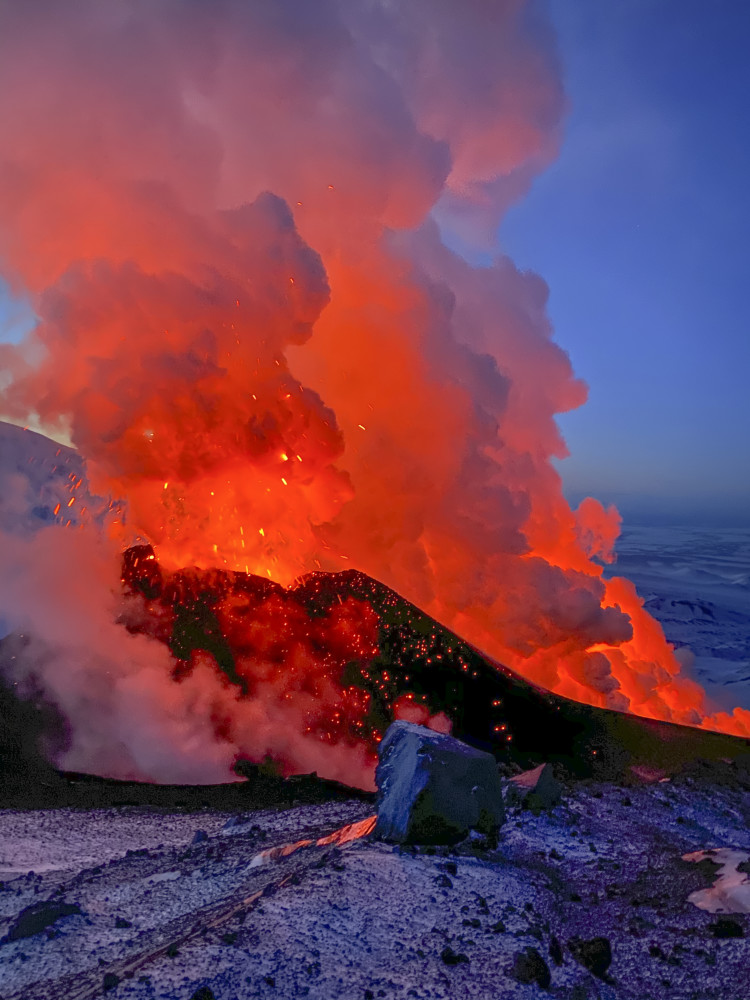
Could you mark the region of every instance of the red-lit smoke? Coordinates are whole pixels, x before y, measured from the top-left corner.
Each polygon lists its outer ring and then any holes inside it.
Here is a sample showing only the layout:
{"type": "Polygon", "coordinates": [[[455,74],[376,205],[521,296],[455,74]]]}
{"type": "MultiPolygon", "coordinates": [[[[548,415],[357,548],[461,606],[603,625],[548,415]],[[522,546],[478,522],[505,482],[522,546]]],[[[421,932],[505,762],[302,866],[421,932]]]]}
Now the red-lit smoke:
{"type": "Polygon", "coordinates": [[[0,258],[5,278],[30,297],[40,323],[20,348],[2,347],[5,415],[66,432],[86,458],[93,489],[128,501],[128,531],[149,538],[166,568],[193,564],[245,570],[288,583],[305,570],[357,567],[388,584],[496,658],[551,689],[580,700],[672,720],[748,733],[748,713],[707,717],[702,690],[680,675],[673,653],[627,580],[604,581],[599,560],[609,560],[620,517],[591,499],[571,512],[550,459],[566,454],[554,417],[586,399],[565,354],[551,339],[544,282],[496,252],[493,235],[504,210],[555,153],[563,102],[552,38],[534,2],[466,0],[314,0],[219,0],[211,5],[183,0],[31,1],[0,7],[0,258]],[[495,253],[492,266],[474,267],[446,247],[440,233],[495,253]]]}

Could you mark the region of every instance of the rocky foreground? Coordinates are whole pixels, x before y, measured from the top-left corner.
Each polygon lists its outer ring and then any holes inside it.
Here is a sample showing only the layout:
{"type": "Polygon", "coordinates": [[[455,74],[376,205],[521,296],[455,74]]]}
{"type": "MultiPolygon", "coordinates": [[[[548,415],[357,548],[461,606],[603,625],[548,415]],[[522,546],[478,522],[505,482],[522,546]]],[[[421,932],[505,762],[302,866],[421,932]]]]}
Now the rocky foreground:
{"type": "Polygon", "coordinates": [[[75,1000],[103,996],[117,1000],[236,1000],[240,998],[529,998],[716,998],[742,1000],[750,996],[750,917],[722,911],[744,907],[750,840],[750,780],[738,764],[696,765],[680,776],[649,783],[634,776],[625,783],[568,782],[558,805],[543,810],[512,800],[496,846],[476,834],[454,847],[402,847],[362,838],[340,847],[313,842],[374,812],[372,803],[361,799],[240,813],[124,807],[94,810],[0,811],[0,996],[5,1000],[75,1000]],[[686,854],[715,848],[737,849],[721,872],[715,860],[682,860],[686,854]],[[261,852],[305,838],[314,843],[277,860],[261,852]],[[713,886],[699,901],[718,910],[701,909],[688,897],[713,886]],[[731,906],[720,890],[730,886],[731,906]]]}

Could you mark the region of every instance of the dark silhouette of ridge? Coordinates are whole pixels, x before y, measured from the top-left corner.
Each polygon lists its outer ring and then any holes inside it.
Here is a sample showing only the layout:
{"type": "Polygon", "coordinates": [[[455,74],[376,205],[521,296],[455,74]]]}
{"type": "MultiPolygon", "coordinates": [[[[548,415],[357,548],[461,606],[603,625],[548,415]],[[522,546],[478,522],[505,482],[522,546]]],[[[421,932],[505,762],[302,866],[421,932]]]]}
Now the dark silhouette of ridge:
{"type": "MultiPolygon", "coordinates": [[[[343,664],[336,681],[343,687],[358,688],[371,695],[365,719],[339,721],[338,737],[363,739],[373,747],[393,719],[393,704],[408,691],[433,713],[444,712],[452,721],[454,735],[513,766],[529,767],[548,760],[572,777],[628,780],[637,768],[648,770],[655,778],[694,768],[703,760],[744,769],[750,759],[750,740],[583,705],[543,690],[483,654],[384,585],[355,570],[309,574],[287,589],[257,575],[190,569],[173,574],[164,573],[149,546],[135,546],[123,555],[123,588],[146,606],[135,624],[124,620],[123,627],[149,634],[170,647],[176,681],[190,671],[192,654],[202,650],[244,697],[252,697],[252,680],[242,676],[237,667],[238,651],[222,631],[217,607],[228,595],[241,607],[247,623],[268,598],[302,608],[311,621],[324,618],[347,598],[367,603],[377,616],[377,655],[343,664]],[[165,633],[165,611],[171,628],[165,633]]],[[[45,762],[45,742],[64,739],[65,721],[56,708],[33,696],[21,701],[8,685],[0,689],[0,792],[5,803],[97,805],[125,804],[188,808],[246,809],[295,801],[322,801],[351,791],[315,776],[284,779],[251,762],[239,761],[236,773],[245,780],[218,786],[159,786],[57,772],[45,762]]],[[[0,679],[7,657],[22,655],[23,642],[13,634],[0,642],[0,679]]]]}

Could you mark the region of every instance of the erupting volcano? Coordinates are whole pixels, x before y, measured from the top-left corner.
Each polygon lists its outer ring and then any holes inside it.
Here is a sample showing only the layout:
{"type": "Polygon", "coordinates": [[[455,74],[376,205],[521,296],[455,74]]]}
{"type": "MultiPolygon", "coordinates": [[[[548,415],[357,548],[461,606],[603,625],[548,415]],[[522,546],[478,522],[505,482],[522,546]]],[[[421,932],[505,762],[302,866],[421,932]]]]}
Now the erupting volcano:
{"type": "MultiPolygon", "coordinates": [[[[4,615],[16,635],[2,669],[21,695],[50,702],[69,728],[55,759],[68,768],[153,780],[222,781],[238,758],[272,758],[287,770],[310,768],[360,784],[371,781],[373,745],[391,713],[468,731],[460,706],[477,649],[548,691],[597,707],[749,736],[750,712],[713,713],[628,580],[603,576],[619,530],[619,514],[590,498],[571,511],[551,459],[566,455],[554,415],[583,404],[586,392],[550,331],[543,280],[518,270],[493,242],[502,213],[555,154],[564,104],[551,32],[533,2],[484,2],[353,0],[191,3],[182,0],[51,3],[35,0],[0,10],[0,262],[5,280],[29,300],[39,321],[24,342],[0,346],[2,415],[71,442],[83,458],[91,494],[108,499],[73,519],[84,474],[68,476],[71,497],[52,506],[52,523],[32,538],[3,538],[4,615]],[[421,648],[399,647],[397,678],[377,665],[385,622],[393,639],[401,623],[387,620],[390,592],[423,612],[421,648]],[[451,654],[452,679],[439,698],[426,670],[451,654]],[[482,250],[489,263],[473,267],[455,248],[482,250]],[[464,641],[457,654],[433,628],[449,629],[464,641]],[[407,667],[420,658],[418,681],[407,667]]],[[[505,722],[488,707],[478,738],[503,742],[505,722]]],[[[72,459],[62,446],[54,466],[72,459]]]]}

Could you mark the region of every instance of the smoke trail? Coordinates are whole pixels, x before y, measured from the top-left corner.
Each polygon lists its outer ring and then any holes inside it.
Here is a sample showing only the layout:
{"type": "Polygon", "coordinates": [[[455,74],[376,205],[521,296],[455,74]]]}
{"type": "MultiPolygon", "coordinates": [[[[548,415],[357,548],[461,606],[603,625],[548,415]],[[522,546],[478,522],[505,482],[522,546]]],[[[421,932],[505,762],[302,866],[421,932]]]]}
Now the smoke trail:
{"type": "MultiPolygon", "coordinates": [[[[357,567],[384,581],[491,654],[554,690],[592,703],[708,726],[702,690],[680,676],[673,653],[628,582],[601,578],[618,528],[618,516],[590,499],[571,512],[550,459],[566,454],[554,416],[583,403],[586,393],[548,327],[545,284],[494,250],[494,233],[505,209],[554,155],[564,106],[553,40],[535,2],[339,0],[198,3],[191,0],[74,0],[66,5],[35,0],[0,6],[0,258],[5,279],[31,298],[40,323],[19,347],[2,347],[4,413],[67,433],[86,458],[93,491],[127,499],[131,528],[152,540],[164,565],[223,566],[262,574],[287,584],[304,570],[357,567]],[[439,228],[495,252],[493,265],[476,269],[446,247],[439,228]]],[[[170,689],[143,683],[174,721],[188,708],[170,689]]],[[[154,707],[154,728],[168,738],[169,724],[154,707]]],[[[742,712],[720,725],[743,732],[742,712]]],[[[131,654],[150,660],[143,641],[131,654]]]]}

